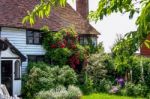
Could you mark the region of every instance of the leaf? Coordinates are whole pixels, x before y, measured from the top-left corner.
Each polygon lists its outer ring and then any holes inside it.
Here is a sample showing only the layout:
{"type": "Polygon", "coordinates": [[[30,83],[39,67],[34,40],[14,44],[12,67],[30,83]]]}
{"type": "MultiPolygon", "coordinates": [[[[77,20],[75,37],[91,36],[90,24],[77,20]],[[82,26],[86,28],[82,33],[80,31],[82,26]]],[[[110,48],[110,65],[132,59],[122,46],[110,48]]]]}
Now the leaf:
{"type": "Polygon", "coordinates": [[[135,10],[133,10],[135,9],[131,10],[129,15],[129,19],[132,19],[134,14],[135,14],[135,10]]]}
{"type": "Polygon", "coordinates": [[[33,15],[30,15],[29,20],[29,21],[31,25],[31,27],[34,23],[34,19],[33,15]]]}
{"type": "Polygon", "coordinates": [[[51,9],[50,4],[48,4],[45,12],[45,15],[48,17],[50,13],[51,9]]]}
{"type": "Polygon", "coordinates": [[[29,20],[29,16],[25,16],[22,21],[22,24],[24,24],[29,20]]]}
{"type": "Polygon", "coordinates": [[[149,47],[150,49],[150,40],[145,40],[144,43],[148,49],[149,47]]]}

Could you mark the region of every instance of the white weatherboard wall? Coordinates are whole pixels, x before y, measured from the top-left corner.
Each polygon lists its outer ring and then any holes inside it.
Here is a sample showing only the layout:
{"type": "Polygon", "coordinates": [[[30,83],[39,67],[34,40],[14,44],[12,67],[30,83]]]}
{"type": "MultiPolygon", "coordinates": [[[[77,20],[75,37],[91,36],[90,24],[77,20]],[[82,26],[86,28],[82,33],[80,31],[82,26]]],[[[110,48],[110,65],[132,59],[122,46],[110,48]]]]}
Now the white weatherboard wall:
{"type": "MultiPolygon", "coordinates": [[[[27,57],[27,55],[44,55],[45,53],[45,51],[41,45],[34,45],[26,44],[26,30],[24,29],[10,28],[6,27],[2,27],[1,30],[1,37],[6,37],[9,41],[10,42],[23,54],[27,57]]],[[[22,73],[25,73],[26,71],[27,66],[28,62],[28,60],[25,61],[27,62],[23,62],[22,65],[22,73]]]]}

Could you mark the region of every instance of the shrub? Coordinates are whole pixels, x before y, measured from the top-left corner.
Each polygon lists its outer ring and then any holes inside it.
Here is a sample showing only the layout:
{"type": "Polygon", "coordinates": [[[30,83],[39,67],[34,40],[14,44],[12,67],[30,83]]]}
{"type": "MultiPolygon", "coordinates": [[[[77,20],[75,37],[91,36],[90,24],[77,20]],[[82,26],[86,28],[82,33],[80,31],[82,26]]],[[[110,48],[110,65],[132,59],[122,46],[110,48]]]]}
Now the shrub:
{"type": "Polygon", "coordinates": [[[71,85],[67,88],[69,89],[67,89],[63,86],[59,86],[55,88],[48,91],[41,91],[36,95],[36,99],[79,99],[82,95],[82,93],[79,88],[71,85]]]}
{"type": "Polygon", "coordinates": [[[42,63],[34,63],[34,66],[31,67],[33,67],[30,71],[26,78],[26,80],[23,87],[23,90],[22,90],[25,97],[26,98],[28,99],[32,99],[32,96],[42,90],[48,90],[57,86],[60,85],[66,86],[66,87],[71,84],[76,84],[77,82],[77,78],[76,74],[73,69],[72,69],[68,66],[64,66],[61,68],[57,66],[53,67],[46,65],[38,65],[42,63]]]}
{"type": "Polygon", "coordinates": [[[71,84],[68,88],[68,98],[71,99],[77,99],[81,97],[82,95],[82,93],[79,88],[72,85],[71,84]]]}
{"type": "Polygon", "coordinates": [[[96,91],[101,92],[106,92],[109,90],[105,87],[107,86],[111,86],[111,82],[109,80],[105,80],[110,78],[111,80],[115,78],[112,76],[114,76],[112,72],[113,72],[113,66],[111,62],[111,59],[109,55],[102,52],[98,52],[100,53],[92,54],[88,60],[88,65],[86,69],[87,73],[87,74],[91,79],[94,82],[93,85],[96,90],[96,91]]]}
{"type": "Polygon", "coordinates": [[[147,94],[147,86],[146,86],[142,84],[134,84],[130,82],[128,82],[127,84],[126,82],[125,88],[121,90],[121,94],[123,95],[130,96],[140,96],[145,97],[147,94]]]}
{"type": "Polygon", "coordinates": [[[82,81],[82,83],[80,82],[79,86],[80,86],[81,89],[84,94],[89,94],[94,92],[94,88],[93,85],[94,85],[93,80],[91,79],[91,77],[88,76],[87,73],[84,73],[82,74],[83,78],[82,79],[84,80],[82,81]],[[84,78],[84,79],[83,79],[84,78]]]}
{"type": "Polygon", "coordinates": [[[102,79],[99,81],[100,82],[93,86],[96,87],[97,91],[100,92],[107,92],[111,89],[112,85],[111,81],[107,80],[105,79],[106,78],[102,79]]]}

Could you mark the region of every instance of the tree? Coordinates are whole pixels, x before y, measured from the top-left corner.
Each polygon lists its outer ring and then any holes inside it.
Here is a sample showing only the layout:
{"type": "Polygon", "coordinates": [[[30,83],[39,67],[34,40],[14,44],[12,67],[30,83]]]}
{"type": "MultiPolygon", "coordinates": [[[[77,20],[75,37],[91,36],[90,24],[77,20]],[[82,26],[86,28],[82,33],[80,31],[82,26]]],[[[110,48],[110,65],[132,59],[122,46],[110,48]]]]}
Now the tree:
{"type": "Polygon", "coordinates": [[[97,10],[90,13],[90,18],[95,21],[97,21],[103,19],[104,16],[107,16],[115,12],[125,13],[129,13],[129,18],[131,19],[133,17],[134,13],[140,13],[136,22],[137,27],[138,25],[137,31],[128,33],[125,35],[124,40],[126,40],[131,43],[132,43],[130,47],[132,47],[133,48],[132,53],[134,53],[141,45],[144,41],[146,42],[145,43],[149,48],[148,44],[149,42],[148,40],[145,41],[145,40],[149,33],[150,31],[150,0],[100,0],[98,6],[97,10]],[[139,5],[138,7],[136,6],[139,5]]]}

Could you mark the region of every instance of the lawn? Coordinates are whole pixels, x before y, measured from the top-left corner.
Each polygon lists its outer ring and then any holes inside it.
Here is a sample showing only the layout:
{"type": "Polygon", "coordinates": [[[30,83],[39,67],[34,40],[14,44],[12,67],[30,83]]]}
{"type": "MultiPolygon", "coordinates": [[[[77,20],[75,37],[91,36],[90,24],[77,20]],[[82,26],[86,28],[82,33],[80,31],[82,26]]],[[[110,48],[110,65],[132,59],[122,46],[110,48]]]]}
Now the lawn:
{"type": "Polygon", "coordinates": [[[85,96],[84,96],[80,99],[144,99],[142,98],[136,98],[132,97],[120,96],[112,95],[100,93],[101,94],[93,94],[85,96]]]}

